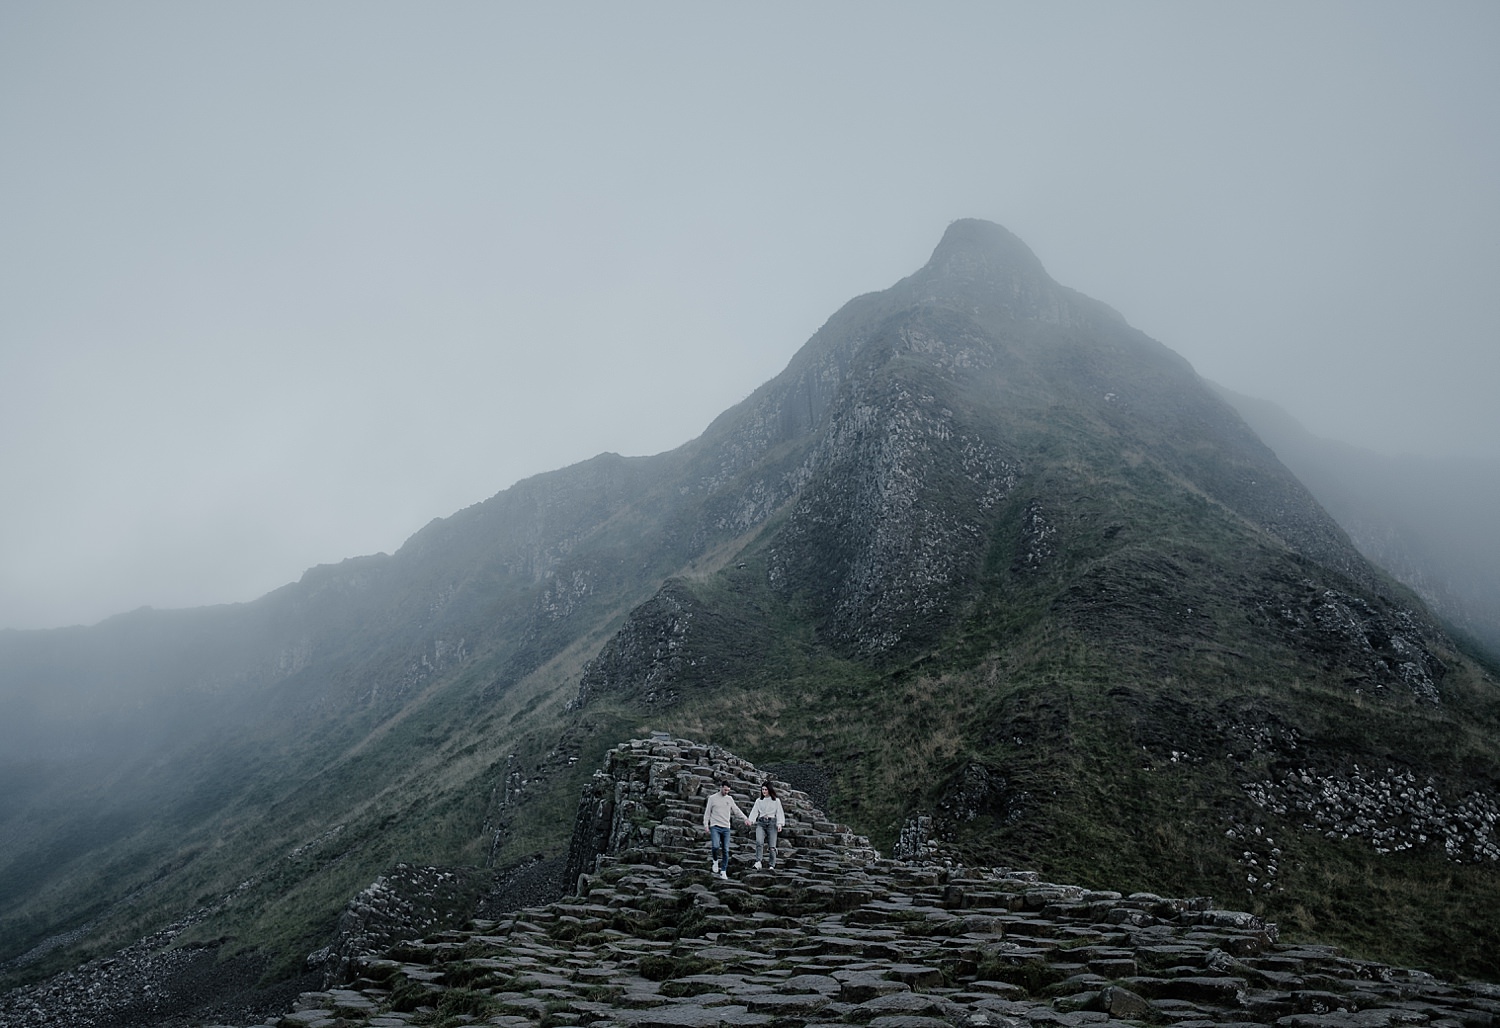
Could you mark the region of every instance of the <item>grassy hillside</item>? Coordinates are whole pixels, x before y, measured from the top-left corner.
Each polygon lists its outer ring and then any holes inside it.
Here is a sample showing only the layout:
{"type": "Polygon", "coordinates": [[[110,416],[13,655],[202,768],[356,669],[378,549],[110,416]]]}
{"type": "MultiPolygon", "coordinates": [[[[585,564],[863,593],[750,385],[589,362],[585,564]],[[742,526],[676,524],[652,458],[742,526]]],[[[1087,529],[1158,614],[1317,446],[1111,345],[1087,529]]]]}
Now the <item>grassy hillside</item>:
{"type": "Polygon", "coordinates": [[[1269,654],[1244,656],[1207,674],[1184,674],[1196,655],[1223,656],[1189,641],[1176,656],[1142,651],[1134,662],[1050,621],[1010,632],[1006,643],[971,663],[976,640],[960,637],[904,666],[875,669],[838,657],[764,613],[777,603],[724,581],[697,596],[751,650],[764,639],[765,660],[716,662],[711,679],[679,679],[676,696],[664,703],[611,695],[594,714],[617,735],[621,721],[723,743],[761,764],[818,764],[833,781],[832,809],[888,852],[906,821],[918,812],[937,815],[943,837],[975,862],[1040,869],[1052,877],[1108,888],[1205,894],[1276,920],[1291,938],[1342,944],[1375,960],[1484,977],[1500,939],[1487,911],[1500,910],[1500,880],[1492,861],[1452,861],[1438,836],[1408,851],[1380,853],[1369,838],[1307,829],[1306,811],[1277,812],[1257,805],[1246,789],[1308,767],[1336,774],[1357,765],[1378,776],[1393,767],[1437,783],[1452,807],[1468,792],[1496,793],[1497,717],[1493,682],[1456,670],[1443,707],[1356,693],[1269,654]]]}

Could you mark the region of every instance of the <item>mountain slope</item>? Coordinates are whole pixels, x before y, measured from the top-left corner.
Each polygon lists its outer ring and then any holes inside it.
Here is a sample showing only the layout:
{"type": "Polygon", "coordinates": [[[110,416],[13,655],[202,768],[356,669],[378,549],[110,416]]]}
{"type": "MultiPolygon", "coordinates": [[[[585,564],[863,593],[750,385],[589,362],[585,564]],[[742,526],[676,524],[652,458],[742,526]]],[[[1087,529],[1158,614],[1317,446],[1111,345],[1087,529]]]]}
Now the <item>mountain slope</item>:
{"type": "Polygon", "coordinates": [[[199,918],[182,937],[285,978],[328,939],[343,903],[392,861],[492,864],[560,851],[582,776],[616,742],[654,728],[728,744],[754,762],[826,781],[832,810],[885,848],[922,836],[984,862],[1020,862],[1056,876],[1164,892],[1205,891],[1393,961],[1472,970],[1464,956],[1500,942],[1463,910],[1499,904],[1492,836],[1499,761],[1494,681],[1454,646],[1416,598],[1369,564],[1290,472],[1188,365],[1104,306],[1052,282],[1030,251],[1001,227],[957,221],[921,270],[885,291],[850,300],[771,381],[681,449],[646,459],[607,456],[525,482],[421,531],[397,552],[323,568],[251,605],[192,612],[136,612],[92,629],[0,635],[0,699],[19,701],[43,683],[55,699],[9,729],[0,933],[13,977],[34,976],[186,917],[199,918]],[[81,730],[56,711],[90,711],[81,730]]]}
{"type": "Polygon", "coordinates": [[[1361,552],[1413,589],[1436,614],[1495,656],[1500,654],[1500,549],[1493,545],[1492,511],[1500,507],[1500,465],[1478,461],[1386,456],[1314,436],[1277,407],[1219,388],[1222,393],[1345,528],[1361,552]]]}

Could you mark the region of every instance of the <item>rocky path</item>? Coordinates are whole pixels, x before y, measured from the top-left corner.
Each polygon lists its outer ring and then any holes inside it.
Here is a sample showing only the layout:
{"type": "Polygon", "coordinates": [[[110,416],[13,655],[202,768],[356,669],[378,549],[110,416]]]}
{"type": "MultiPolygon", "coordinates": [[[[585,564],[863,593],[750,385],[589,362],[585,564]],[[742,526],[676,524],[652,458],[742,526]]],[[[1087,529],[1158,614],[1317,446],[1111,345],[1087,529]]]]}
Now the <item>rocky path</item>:
{"type": "Polygon", "coordinates": [[[757,791],[762,776],[732,755],[683,741],[658,738],[620,746],[584,795],[573,857],[583,868],[576,897],[401,945],[358,960],[358,978],[346,988],[303,994],[294,1011],[266,1023],[266,1028],[395,1028],[406,1025],[613,1026],[795,1026],[829,1024],[898,1028],[1146,1023],[1198,1028],[1221,1024],[1313,1028],[1495,1025],[1500,1014],[1500,986],[1443,983],[1427,975],[1345,958],[1329,947],[1280,945],[1273,927],[1246,913],[1212,909],[1207,901],[1099,891],[1044,882],[1032,873],[916,865],[880,859],[864,840],[823,816],[800,794],[782,789],[791,834],[775,873],[748,868],[752,848],[741,844],[730,881],[710,873],[701,824],[702,798],[726,777],[740,799],[757,791]]]}

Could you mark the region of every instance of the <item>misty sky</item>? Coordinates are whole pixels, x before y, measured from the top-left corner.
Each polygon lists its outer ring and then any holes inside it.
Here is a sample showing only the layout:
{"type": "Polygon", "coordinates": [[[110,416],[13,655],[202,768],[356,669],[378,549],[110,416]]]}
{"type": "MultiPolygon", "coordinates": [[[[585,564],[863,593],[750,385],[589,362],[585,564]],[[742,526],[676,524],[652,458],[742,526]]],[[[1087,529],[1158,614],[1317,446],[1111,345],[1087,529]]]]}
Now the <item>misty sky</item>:
{"type": "Polygon", "coordinates": [[[1226,387],[1277,402],[1315,432],[1389,453],[1500,456],[1500,3],[952,3],[946,4],[76,3],[7,0],[0,20],[0,628],[91,623],[123,610],[251,600],[319,563],[396,548],[413,530],[530,476],[607,451],[645,455],[678,446],[776,372],[838,306],[918,269],[954,218],[987,217],[1020,235],[1058,280],[1108,303],[1226,387]]]}

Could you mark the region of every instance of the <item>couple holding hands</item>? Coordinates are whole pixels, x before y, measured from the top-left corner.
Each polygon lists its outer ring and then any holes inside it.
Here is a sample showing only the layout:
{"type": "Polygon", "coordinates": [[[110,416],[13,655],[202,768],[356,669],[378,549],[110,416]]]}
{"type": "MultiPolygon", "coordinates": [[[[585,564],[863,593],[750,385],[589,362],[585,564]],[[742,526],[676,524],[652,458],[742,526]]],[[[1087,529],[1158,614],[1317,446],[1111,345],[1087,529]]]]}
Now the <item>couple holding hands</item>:
{"type": "Polygon", "coordinates": [[[748,825],[754,824],[756,832],[756,854],[755,869],[761,869],[764,852],[769,849],[769,868],[774,870],[778,833],[785,825],[784,811],[773,786],[768,782],[761,785],[759,797],[747,815],[730,795],[730,784],[722,782],[717,793],[709,796],[704,811],[703,824],[710,837],[713,872],[723,879],[728,879],[731,818],[736,815],[748,825]]]}

